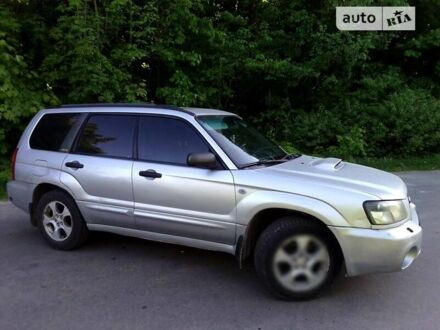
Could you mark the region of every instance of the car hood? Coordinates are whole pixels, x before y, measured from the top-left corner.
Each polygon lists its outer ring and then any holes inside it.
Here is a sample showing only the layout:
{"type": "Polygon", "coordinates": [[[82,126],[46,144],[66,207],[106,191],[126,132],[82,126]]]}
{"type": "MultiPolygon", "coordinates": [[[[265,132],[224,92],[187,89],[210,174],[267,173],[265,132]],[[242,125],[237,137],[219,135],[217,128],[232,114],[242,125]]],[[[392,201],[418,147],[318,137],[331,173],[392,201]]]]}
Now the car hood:
{"type": "Polygon", "coordinates": [[[372,168],[343,161],[337,158],[319,158],[304,155],[290,161],[276,165],[258,169],[264,176],[272,177],[272,181],[273,187],[279,186],[280,190],[287,190],[294,193],[298,193],[302,194],[301,191],[308,190],[307,195],[313,195],[312,190],[317,195],[322,195],[319,191],[321,188],[328,193],[332,191],[343,191],[351,193],[374,196],[380,199],[403,199],[407,197],[407,188],[403,181],[396,175],[372,168]],[[289,188],[285,187],[287,182],[289,188]]]}

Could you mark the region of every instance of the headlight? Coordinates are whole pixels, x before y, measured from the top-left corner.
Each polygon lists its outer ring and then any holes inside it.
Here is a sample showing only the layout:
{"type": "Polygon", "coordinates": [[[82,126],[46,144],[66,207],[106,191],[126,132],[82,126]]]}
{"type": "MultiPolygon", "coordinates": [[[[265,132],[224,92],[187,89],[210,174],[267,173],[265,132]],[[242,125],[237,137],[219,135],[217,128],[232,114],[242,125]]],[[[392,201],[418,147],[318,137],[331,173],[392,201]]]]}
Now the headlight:
{"type": "Polygon", "coordinates": [[[408,213],[405,206],[404,202],[401,200],[393,200],[391,201],[370,201],[364,202],[364,208],[367,215],[371,223],[377,225],[386,225],[398,222],[403,220],[408,217],[408,213]]]}

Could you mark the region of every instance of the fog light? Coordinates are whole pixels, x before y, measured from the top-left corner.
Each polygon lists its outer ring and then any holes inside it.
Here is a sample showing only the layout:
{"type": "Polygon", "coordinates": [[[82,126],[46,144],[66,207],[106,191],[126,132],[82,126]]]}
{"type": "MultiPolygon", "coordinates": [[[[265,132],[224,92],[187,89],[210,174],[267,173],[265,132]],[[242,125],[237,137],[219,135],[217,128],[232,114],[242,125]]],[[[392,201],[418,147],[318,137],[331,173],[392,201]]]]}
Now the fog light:
{"type": "Polygon", "coordinates": [[[411,248],[404,258],[403,261],[401,269],[403,270],[407,268],[411,265],[418,255],[419,253],[419,249],[415,246],[411,248]]]}

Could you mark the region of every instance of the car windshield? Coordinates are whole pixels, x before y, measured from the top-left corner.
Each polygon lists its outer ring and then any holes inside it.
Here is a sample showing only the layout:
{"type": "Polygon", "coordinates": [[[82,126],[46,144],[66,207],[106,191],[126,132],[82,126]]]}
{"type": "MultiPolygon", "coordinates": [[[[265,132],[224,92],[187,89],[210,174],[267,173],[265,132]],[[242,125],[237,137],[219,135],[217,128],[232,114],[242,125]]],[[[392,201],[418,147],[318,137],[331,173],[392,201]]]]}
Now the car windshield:
{"type": "Polygon", "coordinates": [[[204,128],[224,151],[228,155],[238,168],[242,168],[250,165],[284,160],[287,155],[286,152],[277,145],[265,137],[239,117],[231,115],[209,115],[196,117],[204,128]]]}

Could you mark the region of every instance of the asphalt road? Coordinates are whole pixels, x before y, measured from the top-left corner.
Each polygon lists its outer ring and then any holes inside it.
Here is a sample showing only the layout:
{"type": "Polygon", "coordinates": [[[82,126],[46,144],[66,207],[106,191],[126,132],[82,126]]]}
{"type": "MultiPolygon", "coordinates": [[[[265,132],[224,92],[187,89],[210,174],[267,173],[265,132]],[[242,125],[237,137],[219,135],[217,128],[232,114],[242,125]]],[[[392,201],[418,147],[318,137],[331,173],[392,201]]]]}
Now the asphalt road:
{"type": "Polygon", "coordinates": [[[405,272],[349,278],[340,277],[326,295],[316,300],[305,302],[285,302],[274,299],[258,281],[251,264],[239,270],[233,257],[223,254],[100,233],[92,236],[88,244],[79,250],[68,252],[55,251],[47,246],[37,230],[30,226],[27,215],[9,203],[0,203],[0,329],[225,329],[440,329],[440,218],[437,209],[440,204],[440,171],[403,173],[399,174],[407,183],[413,200],[417,205],[424,230],[423,252],[417,261],[405,272]]]}

